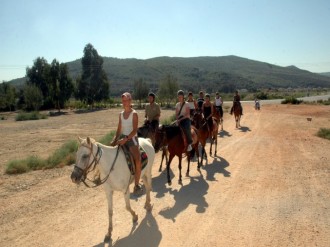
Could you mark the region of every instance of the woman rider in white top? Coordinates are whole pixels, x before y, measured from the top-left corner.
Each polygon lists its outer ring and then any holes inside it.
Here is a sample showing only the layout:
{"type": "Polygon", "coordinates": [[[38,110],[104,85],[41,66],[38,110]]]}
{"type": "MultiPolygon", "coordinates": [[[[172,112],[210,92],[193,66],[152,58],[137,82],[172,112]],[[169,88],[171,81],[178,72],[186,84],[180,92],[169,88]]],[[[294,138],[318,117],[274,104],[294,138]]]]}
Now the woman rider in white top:
{"type": "Polygon", "coordinates": [[[138,195],[141,194],[142,190],[139,184],[140,177],[141,173],[141,158],[139,149],[139,145],[137,136],[138,122],[138,115],[136,111],[131,107],[131,103],[132,99],[131,94],[126,91],[121,97],[122,103],[124,110],[120,113],[119,117],[119,121],[116,133],[114,140],[111,144],[125,145],[128,147],[133,157],[135,165],[135,181],[134,194],[138,195]]]}

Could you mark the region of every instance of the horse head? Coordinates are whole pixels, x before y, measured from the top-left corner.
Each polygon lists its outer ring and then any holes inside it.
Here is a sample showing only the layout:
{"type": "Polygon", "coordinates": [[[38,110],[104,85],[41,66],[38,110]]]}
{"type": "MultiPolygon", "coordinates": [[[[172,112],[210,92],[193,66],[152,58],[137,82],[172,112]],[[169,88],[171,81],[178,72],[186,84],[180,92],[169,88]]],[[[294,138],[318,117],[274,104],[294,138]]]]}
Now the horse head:
{"type": "Polygon", "coordinates": [[[155,142],[154,147],[156,154],[162,147],[166,146],[166,127],[164,125],[160,125],[160,126],[157,130],[155,134],[155,142]]]}
{"type": "Polygon", "coordinates": [[[98,156],[99,150],[99,149],[95,150],[96,154],[94,154],[93,145],[94,147],[95,140],[91,138],[88,137],[85,139],[79,137],[80,146],[79,147],[76,153],[76,163],[74,166],[74,170],[72,171],[71,178],[72,182],[79,184],[80,182],[85,180],[87,175],[91,170],[95,169],[96,163],[96,157],[98,156]],[[90,158],[93,157],[93,159],[90,158]],[[94,166],[92,165],[95,164],[94,166]]]}
{"type": "Polygon", "coordinates": [[[202,113],[200,112],[195,112],[195,114],[193,116],[192,123],[197,129],[201,127],[202,125],[203,118],[204,118],[202,113]]]}

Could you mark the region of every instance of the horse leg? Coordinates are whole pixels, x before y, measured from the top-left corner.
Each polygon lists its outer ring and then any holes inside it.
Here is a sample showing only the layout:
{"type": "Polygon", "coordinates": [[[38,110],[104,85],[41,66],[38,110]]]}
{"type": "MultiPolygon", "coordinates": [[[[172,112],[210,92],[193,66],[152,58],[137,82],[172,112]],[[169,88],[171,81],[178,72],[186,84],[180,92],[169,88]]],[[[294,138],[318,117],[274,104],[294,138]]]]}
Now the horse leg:
{"type": "Polygon", "coordinates": [[[187,154],[188,164],[187,170],[186,173],[186,177],[189,177],[190,168],[190,164],[191,154],[193,151],[195,149],[191,149],[193,150],[191,151],[187,154]]]}
{"type": "Polygon", "coordinates": [[[152,207],[150,202],[151,202],[150,192],[152,189],[151,172],[147,171],[146,172],[142,179],[146,189],[146,200],[144,208],[149,212],[151,211],[152,207]]]}
{"type": "Polygon", "coordinates": [[[170,152],[169,160],[167,164],[167,175],[168,185],[171,185],[170,170],[170,164],[174,156],[174,154],[173,156],[170,152]]]}
{"type": "Polygon", "coordinates": [[[108,231],[106,235],[105,234],[104,242],[109,242],[111,239],[113,227],[112,221],[113,211],[113,191],[107,186],[105,186],[106,195],[108,203],[108,214],[109,220],[108,231]]]}
{"type": "Polygon", "coordinates": [[[129,186],[127,190],[124,194],[125,202],[126,206],[126,210],[130,212],[132,216],[132,220],[134,224],[135,223],[138,221],[138,216],[132,209],[130,203],[130,197],[129,186]]]}
{"type": "Polygon", "coordinates": [[[181,172],[182,168],[182,156],[183,155],[179,156],[179,184],[182,184],[182,176],[181,172]]]}

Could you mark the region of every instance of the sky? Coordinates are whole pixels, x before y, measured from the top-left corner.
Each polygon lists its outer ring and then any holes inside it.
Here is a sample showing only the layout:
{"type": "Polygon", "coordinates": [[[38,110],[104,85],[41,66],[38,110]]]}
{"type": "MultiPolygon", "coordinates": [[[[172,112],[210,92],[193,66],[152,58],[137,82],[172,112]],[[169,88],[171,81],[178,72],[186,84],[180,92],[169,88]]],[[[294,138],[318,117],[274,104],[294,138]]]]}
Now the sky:
{"type": "Polygon", "coordinates": [[[90,42],[100,55],[106,57],[146,59],[161,56],[179,57],[220,56],[234,55],[254,60],[282,66],[294,65],[301,69],[317,73],[322,72],[330,72],[330,0],[138,0],[96,0],[92,1],[82,0],[0,0],[0,82],[7,81],[25,76],[27,67],[32,67],[36,58],[43,57],[50,63],[55,59],[61,63],[69,62],[81,58],[85,46],[90,42]]]}

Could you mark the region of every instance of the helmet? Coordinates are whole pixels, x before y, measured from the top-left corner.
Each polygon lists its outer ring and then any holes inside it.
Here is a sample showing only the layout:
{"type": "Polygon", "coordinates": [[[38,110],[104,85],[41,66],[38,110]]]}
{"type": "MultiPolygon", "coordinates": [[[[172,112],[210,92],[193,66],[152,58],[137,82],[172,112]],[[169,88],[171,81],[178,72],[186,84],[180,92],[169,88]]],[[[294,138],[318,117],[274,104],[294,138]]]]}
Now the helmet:
{"type": "Polygon", "coordinates": [[[184,96],[184,94],[183,90],[179,90],[177,93],[178,97],[180,95],[184,96]]]}
{"type": "Polygon", "coordinates": [[[155,100],[155,94],[152,92],[151,91],[148,95],[148,96],[152,96],[155,100]]]}
{"type": "Polygon", "coordinates": [[[210,98],[210,94],[206,94],[205,96],[206,98],[210,98]]]}
{"type": "Polygon", "coordinates": [[[132,99],[132,97],[130,93],[126,92],[121,95],[122,98],[125,97],[130,100],[132,99]]]}

